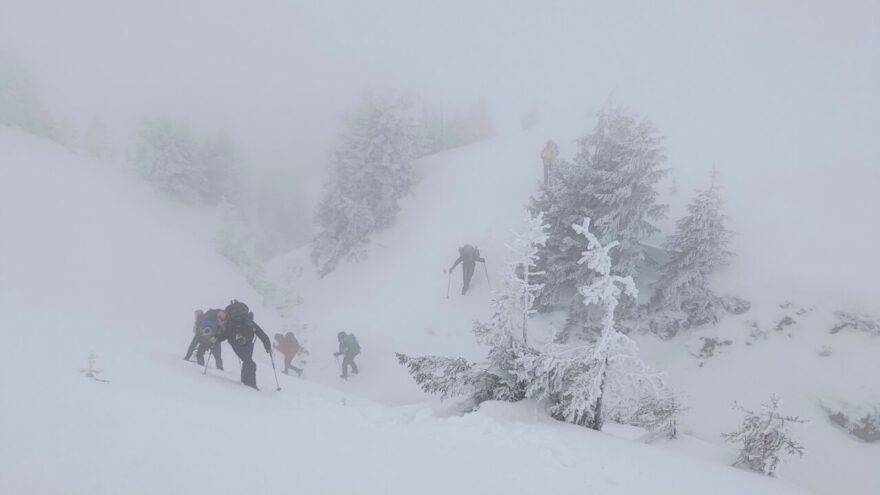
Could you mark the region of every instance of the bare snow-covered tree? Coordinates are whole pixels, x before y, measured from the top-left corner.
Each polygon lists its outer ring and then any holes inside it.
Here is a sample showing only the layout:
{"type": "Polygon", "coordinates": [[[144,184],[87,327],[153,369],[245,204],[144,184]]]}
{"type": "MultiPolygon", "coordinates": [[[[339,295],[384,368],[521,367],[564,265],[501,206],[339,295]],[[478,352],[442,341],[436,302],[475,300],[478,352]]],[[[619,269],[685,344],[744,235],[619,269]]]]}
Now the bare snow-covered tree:
{"type": "Polygon", "coordinates": [[[528,342],[527,335],[528,317],[537,312],[533,307],[536,296],[535,293],[542,288],[544,284],[532,282],[544,272],[535,271],[539,248],[544,245],[548,237],[546,232],[547,226],[543,221],[543,213],[539,212],[537,215],[527,214],[522,231],[514,233],[514,240],[507,246],[511,255],[507,262],[508,274],[507,281],[518,287],[522,299],[520,308],[522,313],[522,339],[524,343],[528,342]]]}
{"type": "MultiPolygon", "coordinates": [[[[546,310],[565,306],[569,311],[568,323],[559,338],[564,341],[601,332],[600,308],[581,305],[575,288],[589,283],[594,273],[583,265],[578,264],[580,243],[571,227],[585,217],[592,217],[595,232],[601,242],[618,241],[619,247],[612,256],[615,275],[636,277],[638,264],[644,259],[644,248],[640,243],[659,230],[652,222],[666,217],[667,206],[659,203],[656,187],[668,171],[661,167],[665,159],[662,146],[662,137],[651,122],[624,108],[618,106],[603,109],[593,132],[578,140],[579,150],[572,163],[564,163],[555,168],[549,184],[542,186],[539,194],[531,203],[532,210],[543,211],[550,227],[548,240],[539,253],[538,269],[546,273],[540,281],[546,283],[538,295],[539,309],[546,310]]],[[[634,308],[634,301],[621,301],[618,312],[634,308]]]]}
{"type": "Polygon", "coordinates": [[[616,241],[603,246],[598,238],[589,231],[590,219],[586,218],[581,226],[576,224],[571,227],[587,239],[587,248],[578,262],[596,273],[592,282],[579,288],[583,305],[596,305],[604,310],[601,320],[602,332],[596,343],[571,346],[556,344],[544,352],[520,357],[520,379],[527,384],[526,394],[530,397],[551,401],[550,412],[559,419],[598,430],[602,427],[606,415],[627,423],[637,417],[647,400],[662,401],[672,396],[663,379],[663,375],[652,369],[640,359],[635,341],[615,330],[614,311],[624,293],[636,298],[637,290],[631,277],[612,274],[612,262],[609,251],[618,245],[616,241]]]}
{"type": "Polygon", "coordinates": [[[345,129],[340,138],[340,144],[333,153],[331,174],[317,208],[316,223],[319,229],[312,246],[312,258],[322,276],[333,270],[339,261],[345,258],[356,261],[365,257],[365,248],[371,234],[392,224],[400,208],[398,201],[410,192],[417,179],[410,163],[422,152],[425,137],[423,124],[413,111],[411,101],[407,96],[366,93],[356,110],[345,118],[345,129]]]}
{"type": "Polygon", "coordinates": [[[756,412],[744,408],[737,403],[734,407],[746,414],[743,422],[737,431],[721,435],[727,442],[742,443],[735,465],[742,466],[772,477],[783,454],[803,456],[805,450],[803,446],[792,437],[790,425],[807,423],[796,416],[786,416],[779,413],[780,399],[773,393],[768,403],[762,404],[760,411],[756,412]]]}

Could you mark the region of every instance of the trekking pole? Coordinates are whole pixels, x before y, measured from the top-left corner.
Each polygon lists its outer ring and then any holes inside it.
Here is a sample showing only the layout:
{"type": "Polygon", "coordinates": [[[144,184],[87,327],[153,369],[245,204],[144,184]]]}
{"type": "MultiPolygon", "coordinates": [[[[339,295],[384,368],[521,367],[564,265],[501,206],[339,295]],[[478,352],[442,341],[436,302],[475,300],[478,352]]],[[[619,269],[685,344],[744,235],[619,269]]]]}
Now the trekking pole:
{"type": "Polygon", "coordinates": [[[277,388],[276,391],[281,391],[281,389],[280,385],[278,381],[276,368],[275,366],[273,353],[270,350],[269,355],[270,353],[270,359],[272,364],[273,372],[275,379],[277,388]]]}
{"type": "Polygon", "coordinates": [[[205,361],[205,366],[203,371],[203,375],[206,375],[208,367],[209,362],[213,354],[213,349],[215,344],[208,349],[208,355],[205,361]]]}
{"type": "Polygon", "coordinates": [[[491,291],[492,290],[491,283],[488,275],[488,271],[486,267],[486,263],[484,261],[483,263],[484,271],[487,281],[488,287],[491,291]]]}
{"type": "Polygon", "coordinates": [[[448,280],[447,287],[446,298],[449,299],[449,295],[451,282],[451,272],[448,272],[448,280]]]}

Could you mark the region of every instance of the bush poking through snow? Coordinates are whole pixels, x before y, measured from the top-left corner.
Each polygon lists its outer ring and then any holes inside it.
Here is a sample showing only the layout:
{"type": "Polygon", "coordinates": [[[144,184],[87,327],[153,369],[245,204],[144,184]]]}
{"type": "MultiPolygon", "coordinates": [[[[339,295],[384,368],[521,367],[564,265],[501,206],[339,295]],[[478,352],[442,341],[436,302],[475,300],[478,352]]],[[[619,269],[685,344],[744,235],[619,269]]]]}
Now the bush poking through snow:
{"type": "Polygon", "coordinates": [[[880,442],[880,404],[871,405],[867,405],[859,407],[841,403],[839,406],[835,407],[822,406],[831,421],[838,425],[857,438],[866,442],[880,442]]]}
{"type": "Polygon", "coordinates": [[[768,403],[762,404],[759,412],[748,410],[736,403],[734,407],[745,413],[745,418],[739,429],[734,432],[721,435],[726,441],[742,444],[735,465],[742,466],[772,477],[783,454],[803,456],[805,450],[803,446],[791,437],[790,424],[802,424],[807,422],[795,416],[784,416],[779,412],[780,400],[774,393],[768,403]]]}
{"type": "Polygon", "coordinates": [[[86,368],[79,370],[84,376],[100,382],[108,382],[108,380],[103,379],[96,376],[103,371],[95,368],[97,357],[93,352],[88,358],[88,363],[86,368]]]}
{"type": "Polygon", "coordinates": [[[838,321],[836,325],[831,329],[830,333],[834,334],[846,329],[850,329],[855,331],[864,332],[875,335],[880,335],[880,322],[873,318],[867,315],[857,313],[841,311],[835,311],[834,314],[838,321]]]}

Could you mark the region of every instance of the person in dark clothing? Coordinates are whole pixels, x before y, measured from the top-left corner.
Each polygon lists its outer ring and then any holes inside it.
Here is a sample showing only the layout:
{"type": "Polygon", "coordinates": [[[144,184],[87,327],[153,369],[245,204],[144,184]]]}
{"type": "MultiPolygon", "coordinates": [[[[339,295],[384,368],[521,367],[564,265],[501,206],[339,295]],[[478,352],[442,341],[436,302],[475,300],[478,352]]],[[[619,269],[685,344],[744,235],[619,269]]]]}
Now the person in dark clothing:
{"type": "Polygon", "coordinates": [[[358,374],[358,368],[354,361],[354,357],[360,353],[360,349],[359,344],[356,338],[353,334],[347,334],[344,332],[339,332],[337,336],[339,343],[339,351],[333,354],[336,357],[343,354],[342,371],[341,378],[347,379],[348,375],[348,368],[350,365],[352,374],[358,374]]]}
{"type": "Polygon", "coordinates": [[[469,287],[470,282],[474,273],[475,265],[477,261],[485,263],[485,259],[481,257],[479,251],[475,246],[468,245],[459,248],[459,257],[448,271],[451,273],[460,262],[463,268],[463,285],[461,294],[465,295],[469,287]]]}
{"type": "Polygon", "coordinates": [[[283,371],[284,374],[288,374],[288,370],[292,369],[297,372],[298,376],[301,376],[303,371],[301,368],[294,367],[291,363],[295,356],[300,352],[302,348],[292,332],[288,332],[285,336],[277,332],[274,336],[276,343],[273,347],[285,356],[285,367],[283,371]]]}
{"type": "Polygon", "coordinates": [[[242,362],[241,377],[242,383],[258,390],[256,383],[256,364],[252,357],[255,338],[259,338],[263,344],[266,352],[271,354],[271,343],[269,337],[253,320],[253,314],[244,303],[234,300],[225,310],[227,317],[226,325],[214,340],[218,344],[224,340],[228,340],[229,344],[242,362]]]}
{"type": "Polygon", "coordinates": [[[194,335],[184,359],[188,361],[195,351],[198,364],[205,365],[204,356],[205,352],[210,350],[215,360],[217,369],[223,370],[221,351],[221,346],[214,343],[213,338],[219,333],[226,321],[226,314],[223,310],[215,309],[210,309],[206,312],[197,309],[194,327],[194,335]]]}

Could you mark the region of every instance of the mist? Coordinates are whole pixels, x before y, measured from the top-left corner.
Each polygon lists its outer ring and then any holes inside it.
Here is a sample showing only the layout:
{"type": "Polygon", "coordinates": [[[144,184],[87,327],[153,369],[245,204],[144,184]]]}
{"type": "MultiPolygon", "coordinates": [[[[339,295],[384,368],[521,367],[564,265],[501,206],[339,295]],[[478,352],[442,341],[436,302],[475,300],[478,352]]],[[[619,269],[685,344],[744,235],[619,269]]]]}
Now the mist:
{"type": "MultiPolygon", "coordinates": [[[[83,131],[95,118],[105,123],[123,156],[135,125],[146,117],[162,115],[184,122],[198,135],[223,130],[230,134],[253,181],[296,199],[300,215],[296,228],[307,231],[343,117],[364,90],[383,88],[409,92],[421,103],[448,115],[479,100],[489,104],[496,136],[519,131],[524,117],[533,112],[543,132],[558,139],[564,156],[573,154],[573,140],[590,128],[597,111],[609,102],[625,104],[653,120],[664,135],[672,176],[685,193],[703,184],[688,181],[715,166],[726,177],[737,231],[756,236],[772,234],[749,224],[749,214],[769,202],[784,210],[774,240],[810,259],[821,240],[800,231],[797,221],[820,221],[828,225],[830,238],[849,239],[859,258],[869,260],[877,237],[865,235],[875,204],[872,191],[880,181],[880,153],[875,141],[880,132],[880,6],[875,2],[597,2],[304,2],[269,1],[249,6],[236,1],[68,2],[0,1],[0,51],[18,58],[32,73],[40,96],[53,114],[83,131]]],[[[856,284],[867,298],[874,282],[833,267],[823,276],[839,286],[856,284]]],[[[682,205],[673,205],[673,218],[682,205]]]]}
{"type": "Polygon", "coordinates": [[[73,493],[290,491],[270,474],[298,467],[296,488],[312,493],[426,493],[591,491],[622,495],[668,488],[682,493],[877,493],[880,398],[876,384],[880,335],[877,193],[880,184],[880,2],[875,0],[663,1],[177,0],[0,0],[0,312],[13,318],[3,331],[12,349],[0,364],[0,383],[11,406],[0,411],[0,438],[0,491],[73,493]],[[744,418],[733,402],[755,409],[775,393],[785,398],[781,411],[810,420],[809,430],[795,430],[808,452],[767,478],[732,469],[735,448],[723,440],[744,418]],[[233,296],[247,303],[236,321],[264,325],[266,341],[220,365],[217,339],[197,371],[185,361],[210,349],[196,331],[206,314],[219,315],[233,296]],[[576,236],[567,215],[600,215],[619,196],[604,239],[601,219],[576,236]],[[607,159],[577,143],[586,136],[620,153],[607,159]],[[267,335],[292,338],[284,368],[267,335]],[[278,438],[231,425],[251,424],[256,417],[278,438]],[[700,226],[670,243],[684,217],[700,226]],[[609,348],[631,366],[615,377],[609,348]],[[216,465],[235,466],[242,476],[216,476],[216,465]],[[355,352],[343,352],[344,332],[354,339],[355,352]],[[192,458],[192,444],[216,454],[192,458]],[[671,263],[683,251],[699,262],[671,263]],[[143,452],[159,464],[142,471],[143,452]],[[553,139],[559,157],[543,158],[553,139]],[[243,399],[229,384],[249,386],[243,399]]]}

